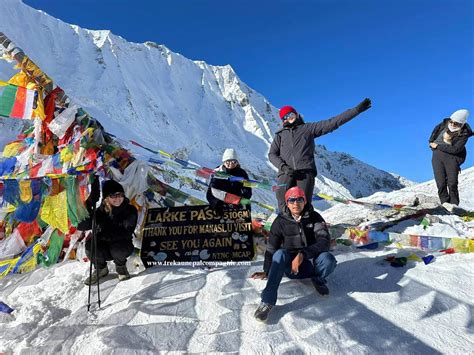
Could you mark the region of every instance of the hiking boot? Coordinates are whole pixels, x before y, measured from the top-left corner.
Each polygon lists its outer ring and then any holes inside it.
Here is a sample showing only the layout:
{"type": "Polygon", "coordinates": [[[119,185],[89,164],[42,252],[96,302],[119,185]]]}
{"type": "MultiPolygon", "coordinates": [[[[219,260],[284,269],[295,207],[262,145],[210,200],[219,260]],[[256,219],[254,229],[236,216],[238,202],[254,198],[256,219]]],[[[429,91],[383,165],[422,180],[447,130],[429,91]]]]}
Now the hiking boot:
{"type": "Polygon", "coordinates": [[[452,204],[448,202],[444,202],[443,204],[442,202],[442,206],[447,210],[450,212],[454,212],[453,211],[456,206],[457,205],[452,204]]]}
{"type": "Polygon", "coordinates": [[[318,293],[322,296],[329,296],[329,290],[326,284],[322,283],[312,279],[311,281],[312,281],[314,287],[318,293]]]}
{"type": "Polygon", "coordinates": [[[125,265],[123,266],[116,266],[116,269],[118,276],[119,281],[122,281],[130,279],[130,275],[125,265]]]}
{"type": "Polygon", "coordinates": [[[84,282],[85,285],[92,285],[97,283],[98,281],[98,279],[102,278],[108,275],[109,273],[108,267],[107,266],[103,267],[105,268],[99,269],[98,277],[97,274],[97,270],[94,270],[91,276],[85,279],[84,282]]]}
{"type": "Polygon", "coordinates": [[[258,320],[264,322],[266,321],[270,312],[273,307],[273,305],[262,302],[261,302],[254,314],[254,317],[258,320]]]}

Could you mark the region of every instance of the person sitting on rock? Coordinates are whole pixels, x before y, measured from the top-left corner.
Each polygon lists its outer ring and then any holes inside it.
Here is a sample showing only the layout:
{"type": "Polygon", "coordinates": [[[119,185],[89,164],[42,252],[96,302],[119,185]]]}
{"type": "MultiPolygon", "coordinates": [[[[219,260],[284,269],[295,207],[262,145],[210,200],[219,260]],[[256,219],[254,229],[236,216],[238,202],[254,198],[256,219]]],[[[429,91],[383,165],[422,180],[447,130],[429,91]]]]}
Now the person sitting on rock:
{"type": "Polygon", "coordinates": [[[299,279],[310,278],[317,292],[321,295],[325,296],[329,295],[329,290],[326,284],[326,279],[335,269],[337,262],[334,256],[329,252],[330,242],[330,236],[325,222],[321,215],[312,209],[306,198],[305,191],[296,185],[285,192],[286,207],[283,212],[279,214],[272,224],[269,239],[265,253],[264,272],[255,272],[251,277],[255,279],[267,279],[267,284],[261,295],[261,302],[254,314],[255,318],[260,321],[266,321],[269,313],[277,301],[277,294],[280,283],[284,275],[292,279],[299,279]]]}

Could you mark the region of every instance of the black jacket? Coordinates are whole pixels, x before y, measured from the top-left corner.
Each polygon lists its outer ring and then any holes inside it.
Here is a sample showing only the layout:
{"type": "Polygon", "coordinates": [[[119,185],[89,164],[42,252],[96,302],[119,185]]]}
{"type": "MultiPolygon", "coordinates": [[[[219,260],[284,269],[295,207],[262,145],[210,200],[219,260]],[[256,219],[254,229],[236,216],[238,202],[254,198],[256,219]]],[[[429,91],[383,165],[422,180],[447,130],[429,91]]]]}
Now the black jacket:
{"type": "Polygon", "coordinates": [[[283,174],[281,169],[283,165],[287,165],[294,170],[311,170],[317,173],[314,159],[315,147],[314,139],[331,132],[352,119],[360,113],[355,107],[327,120],[311,123],[304,123],[300,116],[294,124],[283,128],[275,133],[275,137],[271,145],[268,156],[269,160],[275,167],[279,169],[278,176],[283,174]]]}
{"type": "Polygon", "coordinates": [[[277,216],[271,227],[268,244],[265,254],[264,271],[268,274],[271,266],[273,254],[279,249],[286,249],[295,254],[302,252],[305,259],[309,259],[316,258],[321,252],[329,251],[330,241],[330,235],[325,222],[320,214],[308,207],[303,212],[300,222],[296,222],[288,210],[277,216]]]}
{"type": "MultiPolygon", "coordinates": [[[[223,191],[248,199],[250,199],[252,195],[252,191],[250,187],[245,187],[242,182],[236,181],[230,181],[226,178],[220,179],[212,176],[207,192],[206,197],[211,207],[214,209],[224,206],[224,202],[216,198],[212,193],[211,187],[223,191]]],[[[238,166],[231,170],[227,169],[222,165],[215,170],[234,176],[243,178],[247,180],[249,179],[248,175],[245,170],[238,166]]]]}
{"type": "MultiPolygon", "coordinates": [[[[137,209],[129,203],[129,201],[126,197],[120,206],[112,208],[112,213],[110,214],[105,211],[105,207],[103,203],[97,210],[96,213],[97,235],[98,241],[102,241],[115,242],[125,240],[132,240],[132,236],[136,226],[138,217],[137,209]]],[[[92,228],[92,207],[88,200],[86,204],[90,217],[81,223],[78,227],[79,230],[88,230],[92,228]]]]}
{"type": "MultiPolygon", "coordinates": [[[[465,161],[467,153],[465,146],[470,136],[474,135],[474,134],[470,126],[466,123],[461,129],[452,136],[452,143],[450,144],[442,143],[444,144],[438,144],[437,149],[448,154],[455,156],[458,163],[460,166],[465,161]]],[[[434,142],[439,135],[447,126],[450,120],[448,117],[435,127],[429,139],[429,143],[434,142]]]]}

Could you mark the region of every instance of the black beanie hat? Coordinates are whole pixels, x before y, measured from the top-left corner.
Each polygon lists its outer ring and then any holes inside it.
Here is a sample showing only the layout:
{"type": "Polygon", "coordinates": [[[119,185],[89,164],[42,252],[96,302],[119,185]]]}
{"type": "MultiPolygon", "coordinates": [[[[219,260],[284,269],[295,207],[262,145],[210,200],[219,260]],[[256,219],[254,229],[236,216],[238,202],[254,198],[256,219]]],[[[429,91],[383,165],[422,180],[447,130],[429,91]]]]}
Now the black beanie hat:
{"type": "Polygon", "coordinates": [[[113,180],[108,180],[103,183],[102,190],[103,198],[105,198],[112,194],[119,192],[124,193],[124,190],[121,184],[113,180]]]}

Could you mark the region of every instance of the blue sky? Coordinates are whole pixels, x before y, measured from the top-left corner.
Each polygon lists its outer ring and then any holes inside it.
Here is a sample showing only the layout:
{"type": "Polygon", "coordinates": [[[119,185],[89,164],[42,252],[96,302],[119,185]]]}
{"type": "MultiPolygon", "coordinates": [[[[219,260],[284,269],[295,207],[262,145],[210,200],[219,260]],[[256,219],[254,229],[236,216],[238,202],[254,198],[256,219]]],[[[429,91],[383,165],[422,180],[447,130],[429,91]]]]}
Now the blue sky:
{"type": "MultiPolygon", "coordinates": [[[[457,109],[464,108],[474,111],[474,0],[266,0],[240,1],[196,0],[153,1],[137,0],[23,0],[28,4],[66,22],[92,29],[108,29],[132,42],[155,41],[193,60],[203,60],[212,65],[231,65],[243,81],[262,94],[275,106],[292,105],[310,121],[325,119],[353,106],[366,97],[373,99],[373,107],[336,131],[316,140],[331,150],[344,152],[384,170],[397,173],[415,181],[425,181],[433,178],[428,138],[434,126],[457,109]]],[[[462,168],[474,166],[474,137],[468,144],[468,157],[462,168]]],[[[474,126],[474,112],[468,121],[474,126]]]]}

